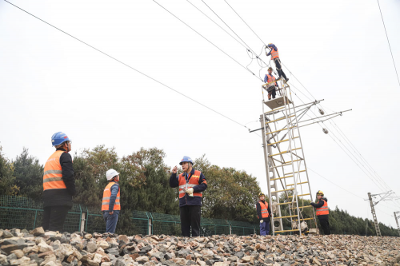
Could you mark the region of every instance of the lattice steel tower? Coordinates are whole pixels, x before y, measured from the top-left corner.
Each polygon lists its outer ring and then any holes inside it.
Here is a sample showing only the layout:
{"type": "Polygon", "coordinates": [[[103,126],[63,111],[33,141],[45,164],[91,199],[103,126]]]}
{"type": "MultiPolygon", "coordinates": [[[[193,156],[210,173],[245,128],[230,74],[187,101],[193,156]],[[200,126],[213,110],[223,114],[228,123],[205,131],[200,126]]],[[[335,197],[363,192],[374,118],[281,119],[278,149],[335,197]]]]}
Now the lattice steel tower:
{"type": "Polygon", "coordinates": [[[276,99],[266,101],[264,96],[267,84],[262,86],[262,107],[263,113],[260,118],[268,187],[269,204],[274,210],[271,218],[272,230],[272,234],[299,231],[300,234],[305,232],[309,228],[316,228],[317,224],[314,209],[306,218],[303,212],[305,208],[313,208],[309,203],[313,201],[304,152],[299,127],[299,121],[312,106],[318,104],[320,100],[299,106],[295,106],[292,99],[290,86],[284,81],[278,81],[280,84],[278,92],[281,96],[276,99]],[[291,229],[283,229],[283,219],[290,220],[291,229]],[[265,106],[269,107],[271,110],[265,112],[265,106]]]}

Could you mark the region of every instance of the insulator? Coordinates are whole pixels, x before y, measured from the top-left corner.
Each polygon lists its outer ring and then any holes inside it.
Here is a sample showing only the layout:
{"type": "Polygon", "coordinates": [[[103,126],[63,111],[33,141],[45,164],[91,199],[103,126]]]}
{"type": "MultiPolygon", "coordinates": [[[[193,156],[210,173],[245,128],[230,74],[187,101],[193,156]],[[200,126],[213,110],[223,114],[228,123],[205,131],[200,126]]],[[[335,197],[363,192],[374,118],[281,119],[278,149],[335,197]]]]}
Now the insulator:
{"type": "Polygon", "coordinates": [[[322,115],[324,115],[324,111],[321,109],[319,109],[319,113],[322,115]]]}
{"type": "Polygon", "coordinates": [[[330,132],[325,128],[322,129],[325,134],[328,134],[330,132]]]}

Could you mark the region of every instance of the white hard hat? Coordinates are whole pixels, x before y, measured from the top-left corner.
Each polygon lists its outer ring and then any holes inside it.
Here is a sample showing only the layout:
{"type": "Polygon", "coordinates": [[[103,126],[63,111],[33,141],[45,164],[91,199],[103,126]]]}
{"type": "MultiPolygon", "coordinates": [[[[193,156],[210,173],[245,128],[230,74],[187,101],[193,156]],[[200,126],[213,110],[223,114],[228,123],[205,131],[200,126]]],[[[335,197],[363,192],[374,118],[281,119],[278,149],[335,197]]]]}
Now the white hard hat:
{"type": "Polygon", "coordinates": [[[109,169],[106,173],[106,179],[109,181],[114,177],[120,174],[115,170],[113,169],[109,169]]]}

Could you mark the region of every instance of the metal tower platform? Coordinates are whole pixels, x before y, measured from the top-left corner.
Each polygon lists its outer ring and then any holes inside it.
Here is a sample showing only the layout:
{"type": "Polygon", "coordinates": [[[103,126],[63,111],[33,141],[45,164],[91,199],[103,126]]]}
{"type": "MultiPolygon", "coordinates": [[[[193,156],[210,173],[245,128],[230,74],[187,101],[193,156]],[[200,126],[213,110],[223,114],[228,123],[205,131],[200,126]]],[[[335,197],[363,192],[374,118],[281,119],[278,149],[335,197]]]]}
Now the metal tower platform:
{"type": "Polygon", "coordinates": [[[266,93],[265,87],[262,87],[262,93],[263,97],[262,106],[263,113],[260,118],[262,131],[263,144],[268,187],[269,204],[273,210],[271,220],[273,234],[291,232],[307,233],[311,228],[317,228],[315,213],[312,206],[310,204],[313,200],[308,176],[307,167],[300,134],[299,125],[299,120],[309,109],[316,102],[295,107],[292,99],[290,87],[285,81],[281,81],[280,97],[270,100],[265,100],[264,93],[266,93]],[[290,222],[290,229],[284,229],[283,225],[283,221],[290,222]],[[271,110],[265,112],[265,105],[271,110]]]}

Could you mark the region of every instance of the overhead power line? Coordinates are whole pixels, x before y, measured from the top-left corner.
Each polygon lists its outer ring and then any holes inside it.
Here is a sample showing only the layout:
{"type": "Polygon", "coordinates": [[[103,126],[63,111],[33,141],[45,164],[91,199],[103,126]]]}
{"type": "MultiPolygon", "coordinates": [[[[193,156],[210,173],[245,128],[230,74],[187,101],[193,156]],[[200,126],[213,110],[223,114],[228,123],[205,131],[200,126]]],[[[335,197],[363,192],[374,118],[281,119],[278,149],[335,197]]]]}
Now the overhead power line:
{"type": "Polygon", "coordinates": [[[400,87],[400,82],[399,75],[397,71],[397,70],[394,57],[392,51],[390,43],[387,32],[386,27],[385,25],[383,16],[379,1],[380,0],[377,0],[378,5],[381,17],[382,22],[384,27],[385,33],[389,47],[390,52],[392,57],[393,63],[394,68],[397,76],[397,80],[400,87]]]}
{"type": "MultiPolygon", "coordinates": [[[[192,30],[211,44],[223,53],[230,58],[239,65],[248,71],[254,76],[258,79],[259,79],[256,75],[255,73],[254,73],[250,70],[235,59],[218,46],[212,42],[207,38],[199,32],[192,27],[177,16],[155,0],[152,1],[154,2],[166,11],[171,15],[177,19],[182,23],[192,30]]],[[[262,79],[259,80],[263,81],[262,79]]]]}
{"type": "Polygon", "coordinates": [[[352,195],[363,200],[364,200],[364,198],[358,195],[354,194],[354,192],[350,192],[350,191],[337,184],[329,179],[325,177],[313,170],[309,167],[308,168],[308,169],[316,174],[327,181],[333,184],[341,189],[345,191],[351,195],[352,195]]]}
{"type": "MultiPolygon", "coordinates": [[[[334,137],[330,136],[337,144],[356,164],[375,184],[381,187],[389,187],[383,179],[382,179],[362,156],[360,152],[356,150],[353,144],[350,145],[353,150],[354,154],[353,155],[346,145],[341,146],[339,142],[341,142],[339,138],[335,135],[334,137]],[[361,159],[357,159],[356,155],[360,155],[361,159]],[[363,161],[367,164],[368,168],[364,166],[363,161]],[[344,150],[348,150],[351,155],[351,156],[349,154],[344,150]],[[352,156],[356,159],[356,161],[351,157],[352,156]],[[338,141],[335,140],[336,137],[338,141]]],[[[233,7],[233,6],[228,3],[227,0],[224,0],[225,2],[243,22],[255,35],[265,46],[266,44],[261,38],[251,27],[240,15],[233,7]]],[[[316,98],[312,94],[300,81],[288,68],[287,66],[282,63],[285,67],[290,73],[297,81],[308,93],[315,100],[316,98]]],[[[340,128],[335,124],[332,125],[339,133],[340,128]]],[[[295,95],[304,103],[296,93],[295,95]]],[[[305,97],[309,99],[306,95],[302,93],[305,97]]],[[[347,141],[351,143],[347,136],[347,141]]],[[[316,115],[310,110],[315,117],[316,115]]],[[[390,47],[389,38],[388,40],[389,45],[390,47]]],[[[324,125],[329,129],[326,124],[324,125]]],[[[378,5],[380,1],[378,0],[378,5]]],[[[382,20],[383,22],[383,15],[382,20]]],[[[385,30],[386,33],[386,27],[385,30]]],[[[397,69],[396,72],[397,74],[397,69]]]]}
{"type": "Polygon", "coordinates": [[[208,106],[181,92],[152,77],[145,73],[116,58],[113,56],[101,50],[82,40],[59,28],[42,19],[22,8],[12,3],[7,0],[3,0],[7,3],[15,7],[29,15],[42,22],[55,29],[76,40],[85,45],[119,63],[129,68],[163,86],[174,92],[179,94],[184,97],[217,114],[231,121],[232,122],[248,129],[248,127],[237,121],[208,106]]]}

